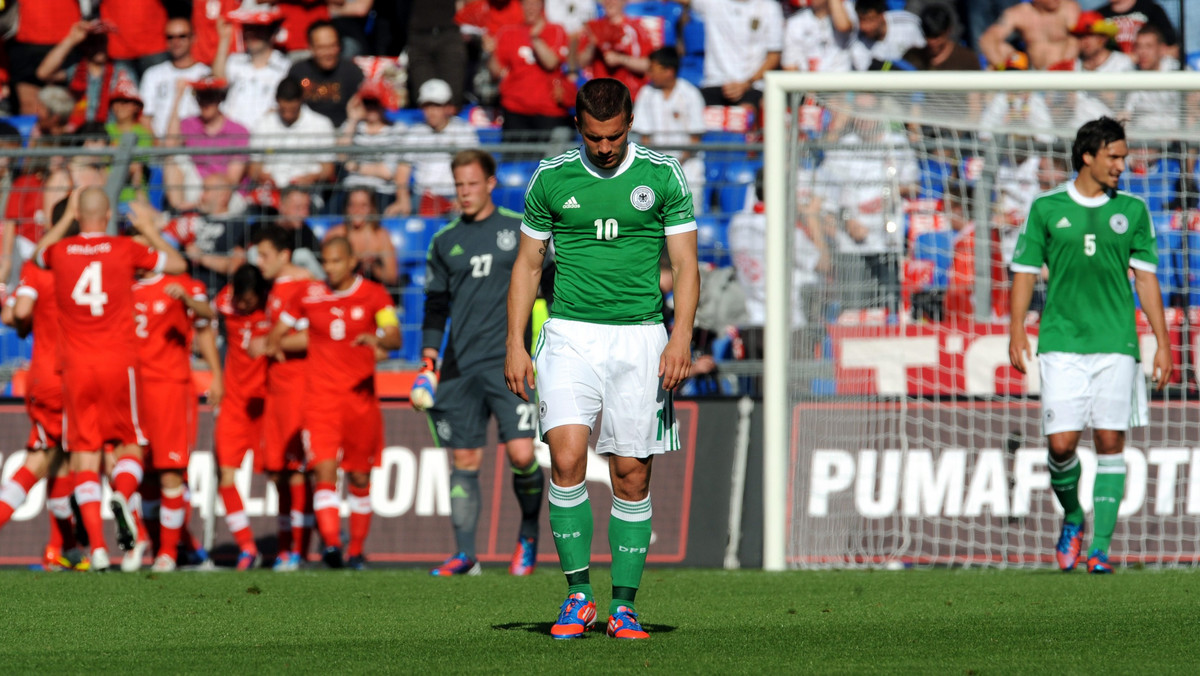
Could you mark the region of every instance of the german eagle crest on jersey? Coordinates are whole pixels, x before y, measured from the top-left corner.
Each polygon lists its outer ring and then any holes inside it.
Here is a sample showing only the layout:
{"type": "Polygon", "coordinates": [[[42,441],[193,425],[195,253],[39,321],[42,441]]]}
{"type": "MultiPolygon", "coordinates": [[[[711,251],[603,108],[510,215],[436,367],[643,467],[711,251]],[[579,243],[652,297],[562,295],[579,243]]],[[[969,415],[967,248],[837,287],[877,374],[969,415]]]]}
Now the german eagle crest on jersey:
{"type": "Polygon", "coordinates": [[[1109,225],[1113,231],[1118,234],[1124,234],[1130,225],[1128,219],[1124,214],[1118,213],[1111,215],[1109,225]]]}
{"type": "Polygon", "coordinates": [[[652,189],[644,184],[635,188],[631,194],[631,205],[640,211],[647,211],[652,208],[655,202],[655,195],[652,189]]]}
{"type": "Polygon", "coordinates": [[[499,231],[497,234],[496,246],[502,251],[512,251],[517,245],[517,239],[516,234],[511,230],[505,229],[499,231]]]}

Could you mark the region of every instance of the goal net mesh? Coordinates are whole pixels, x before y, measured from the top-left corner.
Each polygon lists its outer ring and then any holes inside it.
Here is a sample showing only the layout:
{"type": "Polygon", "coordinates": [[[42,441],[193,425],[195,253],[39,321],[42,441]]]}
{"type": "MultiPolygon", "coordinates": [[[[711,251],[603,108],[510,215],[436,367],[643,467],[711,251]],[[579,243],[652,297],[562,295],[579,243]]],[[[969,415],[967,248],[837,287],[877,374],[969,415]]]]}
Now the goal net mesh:
{"type": "MultiPolygon", "coordinates": [[[[1071,144],[1079,124],[1107,113],[1125,121],[1130,153],[1119,187],[1146,200],[1156,228],[1161,283],[1177,371],[1163,394],[1154,394],[1151,426],[1130,430],[1125,456],[1129,475],[1110,556],[1120,564],[1168,565],[1194,562],[1200,554],[1200,465],[1193,342],[1200,316],[1200,243],[1195,166],[1199,130],[1186,126],[1198,108],[1190,93],[1179,91],[950,92],[929,90],[830,92],[798,90],[786,92],[787,223],[793,223],[792,280],[786,558],[793,567],[942,565],[1051,566],[1062,515],[1051,490],[1040,426],[1036,361],[1026,377],[1008,365],[1008,261],[1031,202],[1038,193],[1071,179],[1071,144]]],[[[1089,431],[1080,443],[1082,501],[1089,516],[1084,545],[1091,539],[1091,494],[1096,463],[1089,431]]],[[[1155,338],[1138,312],[1144,368],[1154,354],[1155,338]]],[[[1045,284],[1037,289],[1028,322],[1034,337],[1045,284]]],[[[766,146],[781,142],[767,133],[766,146]]]]}

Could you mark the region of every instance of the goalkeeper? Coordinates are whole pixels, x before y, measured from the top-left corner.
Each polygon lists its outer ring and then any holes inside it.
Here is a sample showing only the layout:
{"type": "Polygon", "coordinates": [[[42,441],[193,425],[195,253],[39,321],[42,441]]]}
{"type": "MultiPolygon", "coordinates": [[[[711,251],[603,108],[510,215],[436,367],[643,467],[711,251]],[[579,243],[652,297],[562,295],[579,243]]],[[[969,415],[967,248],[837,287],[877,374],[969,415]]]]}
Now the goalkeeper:
{"type": "Polygon", "coordinates": [[[451,488],[451,517],[458,551],[430,573],[436,576],[477,575],[481,571],[476,554],[476,530],[481,504],[480,467],[483,461],[489,414],[497,420],[500,441],[505,445],[512,470],[512,484],[522,515],[518,538],[509,569],[512,575],[529,575],[535,568],[540,509],[543,499],[544,475],[534,456],[533,441],[537,420],[536,403],[526,402],[506,388],[504,376],[507,322],[506,297],[520,237],[521,215],[495,205],[490,194],[497,184],[495,159],[487,152],[471,149],[456,153],[451,164],[461,215],[435,235],[428,250],[422,346],[423,369],[410,396],[415,409],[428,410],[436,443],[448,449],[452,457],[451,488]],[[439,380],[434,372],[448,319],[450,326],[439,380]]]}
{"type": "Polygon", "coordinates": [[[1030,351],[1024,322],[1036,278],[1046,264],[1050,276],[1037,349],[1040,359],[1042,426],[1048,438],[1050,483],[1065,513],[1055,558],[1063,571],[1073,570],[1083,553],[1084,514],[1078,491],[1081,470],[1076,450],[1084,426],[1091,426],[1098,465],[1094,486],[1094,525],[1086,562],[1088,573],[1112,573],[1108,554],[1123,494],[1126,469],[1123,453],[1127,428],[1148,424],[1145,380],[1138,363],[1140,354],[1128,271],[1131,267],[1139,300],[1158,342],[1152,365],[1156,385],[1160,390],[1172,375],[1172,361],[1159,284],[1156,276],[1157,256],[1154,230],[1146,204],[1141,199],[1115,190],[1128,153],[1123,127],[1114,119],[1103,117],[1081,126],[1072,147],[1072,162],[1078,177],[1037,197],[1018,240],[1011,268],[1014,273],[1011,306],[1010,361],[1023,374],[1030,351]]]}

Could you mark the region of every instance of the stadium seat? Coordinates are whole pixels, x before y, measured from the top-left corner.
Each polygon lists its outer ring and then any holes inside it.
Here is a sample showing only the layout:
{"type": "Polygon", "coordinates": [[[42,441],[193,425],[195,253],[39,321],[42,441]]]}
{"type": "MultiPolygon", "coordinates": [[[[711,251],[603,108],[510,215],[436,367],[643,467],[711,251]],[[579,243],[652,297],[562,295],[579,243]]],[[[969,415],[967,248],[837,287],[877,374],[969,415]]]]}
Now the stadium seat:
{"type": "Polygon", "coordinates": [[[1200,50],[1196,50],[1187,53],[1186,58],[1186,65],[1189,70],[1196,71],[1200,71],[1200,50]]]}
{"type": "Polygon", "coordinates": [[[700,261],[719,266],[732,264],[728,240],[728,217],[715,215],[701,215],[696,217],[697,227],[697,243],[700,261]]]}
{"type": "Polygon", "coordinates": [[[410,285],[401,291],[402,327],[402,345],[399,351],[399,358],[404,361],[415,362],[420,361],[422,334],[421,326],[423,321],[424,305],[424,293],[423,286],[410,285]]]}
{"type": "Polygon", "coordinates": [[[406,126],[424,122],[424,116],[423,111],[419,108],[404,108],[396,110],[391,110],[386,112],[386,116],[389,121],[393,123],[400,123],[406,126]]]}
{"type": "Polygon", "coordinates": [[[499,186],[492,192],[493,201],[498,207],[502,207],[520,213],[524,211],[524,202],[526,190],[524,186],[519,187],[513,186],[499,186]]]}
{"type": "Polygon", "coordinates": [[[1176,158],[1160,158],[1148,166],[1146,172],[1138,175],[1132,171],[1126,171],[1121,175],[1119,188],[1145,199],[1152,213],[1164,211],[1170,208],[1177,199],[1181,175],[1180,164],[1176,158]]]}
{"type": "Polygon", "coordinates": [[[305,222],[313,231],[319,241],[323,240],[331,228],[343,222],[344,217],[339,215],[316,214],[318,215],[310,215],[305,222]]]}
{"type": "Polygon", "coordinates": [[[1156,224],[1156,236],[1159,260],[1157,271],[1160,285],[1164,298],[1164,304],[1171,305],[1171,298],[1176,295],[1181,296],[1184,290],[1183,264],[1181,265],[1180,255],[1182,251],[1183,233],[1177,230],[1165,230],[1156,224]]]}
{"type": "Polygon", "coordinates": [[[678,77],[687,81],[697,87],[701,87],[701,82],[703,78],[704,58],[703,54],[686,54],[681,57],[680,67],[678,73],[678,77]]]}
{"type": "Polygon", "coordinates": [[[927,157],[922,157],[919,161],[919,178],[920,196],[924,198],[940,198],[945,191],[945,187],[955,172],[952,164],[927,157]]]}
{"type": "Polygon", "coordinates": [[[743,210],[751,196],[757,171],[762,167],[762,162],[758,160],[742,160],[726,163],[719,187],[719,208],[723,213],[730,214],[743,210]]]}
{"type": "Polygon", "coordinates": [[[161,211],[164,207],[165,195],[163,184],[163,172],[161,164],[152,164],[149,168],[147,180],[147,197],[150,204],[156,209],[161,211]]]}
{"type": "Polygon", "coordinates": [[[389,232],[399,260],[402,264],[410,261],[419,263],[424,261],[430,242],[435,234],[448,222],[445,218],[435,217],[426,218],[415,216],[411,217],[389,217],[382,220],[381,225],[389,232]]]}
{"type": "Polygon", "coordinates": [[[497,181],[500,186],[525,188],[538,166],[538,161],[532,161],[501,162],[497,164],[496,174],[497,181]]]}
{"type": "Polygon", "coordinates": [[[683,27],[681,36],[684,43],[684,55],[695,56],[702,56],[705,52],[705,30],[704,23],[693,13],[689,12],[687,21],[683,27]]]}
{"type": "Polygon", "coordinates": [[[1186,265],[1184,279],[1186,283],[1189,307],[1200,307],[1200,232],[1189,232],[1180,240],[1185,246],[1180,248],[1180,254],[1176,261],[1183,261],[1186,265]]]}
{"type": "MultiPolygon", "coordinates": [[[[722,131],[709,131],[702,135],[702,144],[724,144],[745,145],[747,136],[742,132],[722,131]]],[[[745,150],[733,149],[723,149],[719,150],[705,150],[705,161],[710,164],[714,163],[721,164],[727,162],[744,160],[746,155],[745,150]]]]}
{"type": "Polygon", "coordinates": [[[635,2],[627,4],[624,10],[627,16],[638,18],[641,25],[649,33],[655,48],[664,46],[671,47],[675,46],[679,23],[683,14],[683,7],[675,2],[666,2],[659,0],[635,2]]]}
{"type": "Polygon", "coordinates": [[[11,366],[18,365],[23,362],[28,362],[32,356],[32,337],[20,338],[15,330],[6,326],[0,326],[0,365],[11,366]]]}
{"type": "Polygon", "coordinates": [[[3,119],[14,126],[20,133],[24,144],[28,144],[29,140],[37,119],[36,115],[15,115],[3,119]]]}
{"type": "Polygon", "coordinates": [[[933,288],[945,289],[948,282],[948,274],[953,261],[953,244],[954,232],[949,230],[921,233],[914,239],[913,258],[917,260],[928,261],[934,263],[933,280],[933,288]]]}

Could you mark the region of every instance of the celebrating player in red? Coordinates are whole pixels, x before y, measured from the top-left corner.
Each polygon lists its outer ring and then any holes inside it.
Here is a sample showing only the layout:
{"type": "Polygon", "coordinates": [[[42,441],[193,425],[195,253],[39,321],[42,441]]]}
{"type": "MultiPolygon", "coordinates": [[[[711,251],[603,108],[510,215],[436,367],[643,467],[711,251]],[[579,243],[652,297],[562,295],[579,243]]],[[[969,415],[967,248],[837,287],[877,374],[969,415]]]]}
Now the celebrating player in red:
{"type": "Polygon", "coordinates": [[[322,246],[323,267],[328,277],[329,291],[323,295],[299,297],[285,310],[271,335],[272,342],[289,329],[306,330],[308,338],[308,370],[304,398],[306,404],[304,414],[308,458],[316,479],[314,502],[318,528],[324,543],[323,560],[332,568],[344,567],[340,530],[340,502],[336,486],[340,452],[340,466],[347,475],[350,511],[350,541],[346,552],[349,568],[364,568],[363,544],[370,527],[370,472],[377,464],[383,445],[383,423],[375,386],[376,349],[391,350],[401,347],[398,320],[390,297],[383,287],[354,273],[357,263],[347,238],[334,236],[322,246]]]}
{"type": "Polygon", "coordinates": [[[216,310],[224,323],[227,342],[225,365],[226,391],[216,418],[214,435],[219,474],[219,490],[226,512],[226,523],[240,550],[237,565],[237,570],[249,570],[257,566],[261,559],[236,482],[236,473],[243,463],[247,451],[253,452],[256,470],[263,471],[264,406],[266,395],[267,359],[264,355],[266,336],[270,328],[265,313],[269,285],[258,268],[250,264],[244,264],[235,271],[231,283],[219,292],[215,300],[216,310]]]}
{"type": "MultiPolygon", "coordinates": [[[[168,572],[175,570],[177,553],[187,509],[184,493],[184,473],[187,468],[196,427],[197,399],[192,385],[191,362],[193,327],[203,330],[215,316],[202,284],[185,274],[173,275],[148,273],[134,285],[133,293],[139,364],[139,418],[149,443],[146,448],[146,460],[156,476],[147,476],[147,485],[156,480],[161,487],[160,540],[153,571],[168,572]]],[[[214,344],[203,351],[212,373],[208,403],[218,407],[223,389],[223,381],[214,344]]],[[[141,548],[134,546],[132,564],[122,564],[122,570],[136,569],[141,563],[141,548]]]]}
{"type": "MultiPolygon", "coordinates": [[[[278,553],[273,569],[282,572],[297,570],[306,551],[305,512],[308,500],[308,489],[302,433],[306,360],[306,339],[302,333],[291,331],[266,348],[271,356],[267,369],[267,394],[265,402],[265,455],[263,466],[279,494],[278,553]]],[[[275,325],[284,309],[308,294],[321,295],[325,292],[324,284],[314,280],[305,269],[290,262],[295,239],[293,233],[273,223],[262,228],[258,234],[257,252],[260,270],[265,278],[273,281],[266,308],[267,321],[275,325]]]]}
{"type": "Polygon", "coordinates": [[[116,461],[110,477],[113,510],[122,544],[132,547],[137,528],[130,502],[143,475],[140,443],[146,442],[138,423],[136,383],[137,347],[133,315],[132,286],[138,269],[175,274],[186,271],[186,261],[159,236],[152,208],[132,202],[132,224],[153,246],[140,245],[131,238],[105,235],[111,212],[108,196],[98,187],[73,193],[65,215],[39,242],[35,260],[53,273],[61,336],[67,449],[71,451],[70,466],[75,475],[75,495],[92,550],[92,570],[107,570],[109,563],[100,509],[101,489],[100,483],[101,451],[106,443],[114,444],[116,461]],[[77,216],[81,234],[64,238],[67,229],[77,216]]]}
{"type": "Polygon", "coordinates": [[[48,271],[40,269],[30,260],[22,268],[18,287],[6,302],[3,314],[4,323],[14,327],[23,338],[36,325],[26,393],[26,407],[31,423],[25,462],[10,479],[0,484],[0,528],[4,525],[25,499],[30,489],[43,477],[48,477],[46,505],[51,518],[50,539],[44,551],[43,564],[47,570],[70,568],[86,570],[88,566],[86,556],[70,556],[64,553],[76,546],[69,498],[74,487],[61,448],[62,426],[62,385],[58,362],[58,312],[54,297],[53,277],[48,271]]]}

